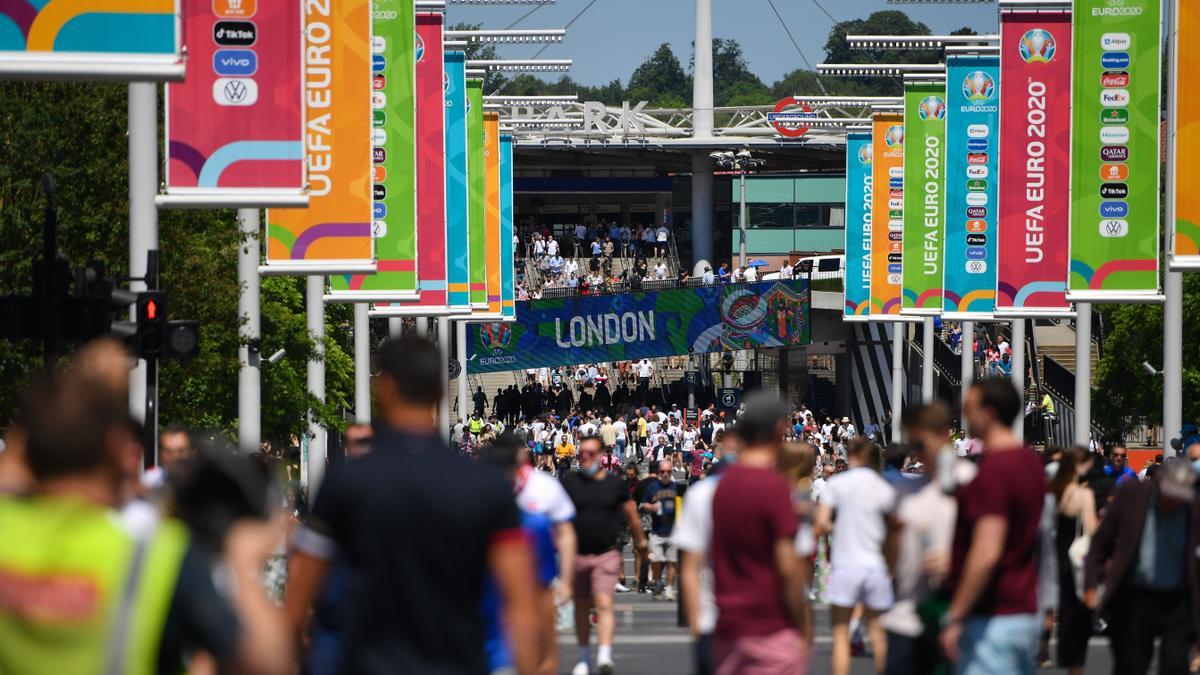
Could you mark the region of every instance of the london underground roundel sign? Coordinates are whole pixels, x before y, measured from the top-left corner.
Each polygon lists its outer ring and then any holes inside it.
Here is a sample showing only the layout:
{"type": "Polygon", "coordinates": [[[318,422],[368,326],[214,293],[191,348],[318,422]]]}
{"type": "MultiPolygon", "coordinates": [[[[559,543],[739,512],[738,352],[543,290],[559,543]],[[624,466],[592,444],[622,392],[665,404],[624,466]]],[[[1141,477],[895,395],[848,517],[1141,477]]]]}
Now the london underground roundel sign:
{"type": "Polygon", "coordinates": [[[800,138],[808,131],[809,127],[805,122],[815,117],[811,106],[795,97],[786,97],[777,103],[773,112],[767,114],[767,121],[776,129],[777,133],[786,138],[800,138]]]}

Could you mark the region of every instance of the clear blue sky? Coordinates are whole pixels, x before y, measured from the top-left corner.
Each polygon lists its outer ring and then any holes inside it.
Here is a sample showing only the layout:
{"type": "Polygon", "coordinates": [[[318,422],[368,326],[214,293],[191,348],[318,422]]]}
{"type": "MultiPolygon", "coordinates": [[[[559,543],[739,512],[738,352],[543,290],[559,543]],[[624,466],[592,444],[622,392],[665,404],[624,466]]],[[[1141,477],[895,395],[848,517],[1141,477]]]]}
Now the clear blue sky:
{"type": "MultiPolygon", "coordinates": [[[[632,70],[661,43],[669,42],[686,70],[689,60],[694,27],[694,0],[598,0],[570,28],[564,41],[547,49],[541,58],[574,58],[572,77],[583,84],[597,85],[619,77],[625,85],[632,70]]],[[[752,70],[769,84],[803,63],[766,0],[713,0],[714,37],[737,39],[742,44],[752,70]]],[[[839,21],[862,18],[877,10],[896,9],[929,26],[936,33],[948,32],[966,25],[981,33],[997,32],[996,5],[888,5],[885,0],[816,0],[839,21]]],[[[812,0],[773,0],[807,58],[814,64],[823,61],[823,47],[833,23],[812,0]]],[[[481,6],[449,4],[448,22],[480,23],[487,28],[505,28],[534,7],[526,5],[481,6]]],[[[544,6],[515,26],[519,28],[561,28],[588,4],[588,0],[558,0],[556,4],[544,6]]],[[[529,58],[544,45],[501,46],[498,53],[505,58],[529,58]]]]}

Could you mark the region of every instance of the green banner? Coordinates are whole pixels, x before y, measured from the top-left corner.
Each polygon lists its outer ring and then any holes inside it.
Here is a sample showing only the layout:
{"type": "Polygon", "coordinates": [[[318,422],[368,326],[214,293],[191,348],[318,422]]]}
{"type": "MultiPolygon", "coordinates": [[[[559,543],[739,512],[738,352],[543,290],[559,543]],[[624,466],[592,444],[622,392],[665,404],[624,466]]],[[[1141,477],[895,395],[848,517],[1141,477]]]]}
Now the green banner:
{"type": "MultiPolygon", "coordinates": [[[[904,161],[904,190],[896,191],[904,219],[901,314],[931,315],[941,313],[943,302],[946,113],[945,83],[933,83],[906,83],[904,97],[905,120],[904,161]]],[[[889,197],[889,210],[894,206],[889,197]]]]}
{"type": "Polygon", "coordinates": [[[1072,104],[1070,247],[1069,299],[1080,301],[1129,301],[1156,295],[1159,289],[1159,220],[1161,40],[1161,0],[1075,0],[1074,13],[1072,104]]]}
{"type": "Polygon", "coordinates": [[[487,273],[485,251],[485,184],[482,80],[468,78],[467,83],[468,221],[469,235],[470,299],[472,307],[487,310],[487,273]]]}
{"type": "Polygon", "coordinates": [[[373,231],[378,272],[368,275],[339,275],[330,277],[332,294],[350,298],[359,295],[415,299],[417,291],[416,253],[415,39],[415,10],[413,0],[372,0],[373,17],[371,46],[372,180],[373,231]]]}

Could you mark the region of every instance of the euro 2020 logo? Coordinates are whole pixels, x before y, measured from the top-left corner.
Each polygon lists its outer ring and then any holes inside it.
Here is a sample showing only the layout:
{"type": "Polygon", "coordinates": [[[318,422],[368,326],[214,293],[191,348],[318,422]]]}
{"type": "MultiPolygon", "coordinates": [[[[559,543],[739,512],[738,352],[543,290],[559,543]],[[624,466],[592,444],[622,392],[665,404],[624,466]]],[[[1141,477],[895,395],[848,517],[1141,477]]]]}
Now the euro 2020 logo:
{"type": "Polygon", "coordinates": [[[871,165],[873,155],[872,148],[869,144],[863,144],[859,149],[857,155],[861,164],[866,165],[871,165]]]}
{"type": "Polygon", "coordinates": [[[503,352],[509,351],[512,345],[512,326],[507,323],[485,323],[479,325],[479,337],[482,348],[494,355],[498,355],[503,352]]]}
{"type": "Polygon", "coordinates": [[[946,105],[942,98],[935,96],[929,96],[922,100],[918,107],[918,114],[921,120],[944,119],[946,112],[946,105]]]}
{"type": "Polygon", "coordinates": [[[1022,58],[1027,64],[1037,62],[1048,63],[1053,59],[1056,49],[1056,40],[1050,32],[1041,28],[1035,28],[1026,32],[1019,42],[1019,51],[1022,58]]]}
{"type": "Polygon", "coordinates": [[[425,52],[425,47],[423,39],[419,34],[415,34],[415,59],[418,63],[422,60],[425,52]]]}
{"type": "Polygon", "coordinates": [[[995,90],[994,80],[991,75],[983,71],[975,71],[965,76],[962,87],[963,93],[969,102],[974,103],[981,103],[989,100],[994,96],[995,90]]]}
{"type": "Polygon", "coordinates": [[[904,138],[904,127],[901,125],[893,125],[887,129],[884,138],[887,147],[892,148],[902,145],[904,138]]]}

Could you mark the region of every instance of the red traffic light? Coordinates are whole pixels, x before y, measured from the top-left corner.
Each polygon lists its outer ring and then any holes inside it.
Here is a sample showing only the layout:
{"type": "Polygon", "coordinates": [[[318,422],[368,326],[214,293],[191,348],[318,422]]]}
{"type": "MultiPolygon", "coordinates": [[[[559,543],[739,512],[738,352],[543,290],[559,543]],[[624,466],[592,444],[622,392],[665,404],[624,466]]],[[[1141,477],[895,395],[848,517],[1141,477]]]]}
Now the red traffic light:
{"type": "Polygon", "coordinates": [[[149,300],[146,304],[146,318],[149,320],[156,320],[157,316],[157,305],[153,300],[149,300]]]}

